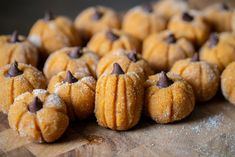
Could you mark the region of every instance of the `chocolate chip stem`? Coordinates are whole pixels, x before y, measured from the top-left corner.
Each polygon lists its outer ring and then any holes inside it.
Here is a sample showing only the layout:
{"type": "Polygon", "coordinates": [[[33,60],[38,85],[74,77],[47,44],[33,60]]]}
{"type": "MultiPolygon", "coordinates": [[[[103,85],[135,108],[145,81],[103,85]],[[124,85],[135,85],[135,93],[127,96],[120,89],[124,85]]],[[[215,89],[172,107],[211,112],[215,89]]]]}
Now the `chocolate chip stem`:
{"type": "Polygon", "coordinates": [[[157,81],[157,86],[160,88],[165,88],[170,86],[170,85],[174,83],[172,80],[171,81],[163,70],[160,74],[159,79],[158,83],[157,81]]]}
{"type": "Polygon", "coordinates": [[[191,60],[192,62],[196,62],[199,61],[199,55],[200,54],[196,53],[192,56],[191,60]]]}
{"type": "Polygon", "coordinates": [[[16,29],[12,34],[10,40],[11,43],[15,43],[20,41],[18,37],[19,37],[18,32],[16,29]]]}
{"type": "Polygon", "coordinates": [[[68,55],[72,58],[76,59],[81,57],[83,54],[82,49],[80,47],[76,47],[78,48],[73,49],[68,55]]]}
{"type": "Polygon", "coordinates": [[[213,33],[210,35],[209,42],[209,47],[211,48],[215,47],[218,43],[219,41],[219,37],[217,33],[213,33]]]}
{"type": "Polygon", "coordinates": [[[29,104],[28,108],[29,112],[34,113],[35,113],[40,110],[43,106],[43,104],[41,100],[36,96],[37,97],[34,97],[33,101],[29,104]]]}
{"type": "Polygon", "coordinates": [[[9,71],[8,69],[8,73],[7,76],[10,77],[15,77],[24,73],[18,68],[18,62],[14,61],[11,65],[9,71]]]}
{"type": "Polygon", "coordinates": [[[54,17],[51,11],[46,11],[44,16],[44,20],[49,21],[54,19],[54,17]]]}
{"type": "Polygon", "coordinates": [[[94,16],[93,14],[92,19],[98,21],[96,20],[100,20],[103,16],[105,14],[98,9],[95,9],[94,16]]]}
{"type": "Polygon", "coordinates": [[[110,30],[106,32],[106,34],[109,40],[113,41],[111,42],[118,40],[119,39],[119,35],[116,34],[110,30]]]}
{"type": "Polygon", "coordinates": [[[185,21],[190,22],[194,20],[194,18],[190,13],[186,12],[184,12],[182,16],[182,19],[185,21]]]}
{"type": "Polygon", "coordinates": [[[113,66],[113,70],[111,74],[115,74],[120,75],[125,73],[121,67],[118,63],[114,63],[113,66]]]}
{"type": "Polygon", "coordinates": [[[167,37],[166,39],[167,43],[171,44],[176,43],[177,40],[174,34],[172,33],[170,33],[167,37]]]}
{"type": "Polygon", "coordinates": [[[137,52],[132,52],[127,54],[128,59],[132,61],[133,62],[137,62],[138,61],[138,57],[136,53],[137,52]]]}
{"type": "Polygon", "coordinates": [[[146,5],[142,5],[142,7],[145,12],[152,13],[153,11],[153,9],[151,5],[149,4],[144,4],[146,5]]]}
{"type": "Polygon", "coordinates": [[[78,79],[74,77],[70,71],[68,71],[66,75],[66,77],[64,81],[65,82],[67,82],[71,84],[72,83],[74,83],[78,81],[78,79]]]}

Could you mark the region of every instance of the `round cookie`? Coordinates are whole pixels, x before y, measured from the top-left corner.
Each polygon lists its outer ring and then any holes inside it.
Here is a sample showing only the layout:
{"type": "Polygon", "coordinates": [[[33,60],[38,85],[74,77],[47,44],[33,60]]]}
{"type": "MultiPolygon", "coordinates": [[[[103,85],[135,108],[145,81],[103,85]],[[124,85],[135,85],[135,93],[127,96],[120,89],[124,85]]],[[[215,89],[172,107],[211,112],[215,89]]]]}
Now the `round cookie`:
{"type": "Polygon", "coordinates": [[[234,89],[235,85],[235,62],[230,63],[227,67],[226,67],[221,76],[221,86],[222,92],[224,96],[228,101],[234,105],[235,105],[235,87],[234,89]]]}
{"type": "Polygon", "coordinates": [[[53,76],[62,71],[66,71],[70,70],[73,73],[77,72],[84,73],[88,75],[92,75],[96,78],[96,69],[99,59],[97,55],[86,48],[74,47],[65,47],[55,52],[49,56],[45,63],[43,71],[46,77],[50,80],[52,76],[53,76]]]}
{"type": "Polygon", "coordinates": [[[195,98],[192,87],[185,81],[179,76],[169,72],[170,73],[161,72],[161,73],[154,75],[148,77],[150,78],[146,81],[145,86],[145,113],[158,123],[170,123],[172,122],[181,120],[188,116],[193,110],[195,105],[195,98]]]}
{"type": "Polygon", "coordinates": [[[88,43],[87,47],[91,50],[95,52],[100,56],[105,56],[103,55],[107,54],[112,51],[119,49],[133,50],[139,52],[140,50],[140,46],[141,46],[138,40],[135,38],[121,31],[112,29],[114,30],[106,30],[96,33],[91,39],[88,43]]]}
{"type": "Polygon", "coordinates": [[[61,16],[55,17],[49,12],[47,14],[46,12],[44,19],[39,19],[33,26],[30,31],[28,39],[35,45],[39,48],[43,55],[46,56],[55,51],[64,47],[75,46],[77,46],[81,44],[81,40],[78,33],[73,25],[72,21],[66,17],[61,16]]]}
{"type": "Polygon", "coordinates": [[[169,20],[171,17],[177,14],[179,14],[188,10],[189,8],[188,3],[184,0],[163,0],[156,2],[154,5],[154,10],[159,13],[167,19],[169,20]]]}
{"type": "Polygon", "coordinates": [[[127,130],[135,126],[138,122],[141,116],[142,107],[143,103],[143,93],[144,95],[143,81],[137,74],[133,72],[129,72],[125,73],[122,69],[119,64],[115,63],[113,66],[113,71],[109,74],[103,75],[98,79],[97,84],[96,92],[95,109],[95,114],[99,125],[114,130],[127,130]]]}
{"type": "Polygon", "coordinates": [[[200,59],[209,63],[217,65],[221,73],[227,65],[232,62],[235,61],[235,34],[227,32],[225,32],[220,34],[215,33],[211,34],[210,38],[209,39],[205,45],[201,48],[200,53],[200,59]]]}
{"type": "Polygon", "coordinates": [[[189,12],[184,12],[180,14],[178,14],[172,17],[170,21],[169,20],[168,29],[171,31],[177,36],[175,37],[184,37],[193,43],[197,46],[201,46],[208,38],[209,37],[210,29],[203,17],[199,12],[193,11],[187,11],[189,12]]]}
{"type": "Polygon", "coordinates": [[[193,57],[188,59],[177,61],[174,65],[171,70],[171,72],[178,74],[184,78],[193,88],[196,99],[198,101],[204,102],[209,100],[214,97],[217,92],[220,78],[219,73],[217,66],[208,63],[204,61],[200,61],[199,58],[198,54],[196,53],[193,57]]]}
{"type": "Polygon", "coordinates": [[[75,27],[86,40],[96,33],[102,31],[106,29],[119,29],[120,27],[120,20],[117,13],[113,10],[110,8],[102,6],[96,6],[94,7],[90,7],[86,9],[79,14],[75,20],[74,25],[75,23],[75,27]]]}
{"type": "Polygon", "coordinates": [[[84,119],[90,116],[94,111],[95,92],[96,84],[96,80],[91,76],[82,76],[81,74],[77,73],[73,75],[70,71],[64,72],[66,71],[63,71],[54,76],[50,81],[48,86],[48,90],[50,93],[54,93],[58,94],[66,104],[67,106],[68,114],[71,120],[75,120],[75,118],[80,119],[84,119]]]}
{"type": "Polygon", "coordinates": [[[69,119],[66,113],[67,113],[66,106],[64,102],[60,98],[60,97],[55,94],[50,94],[45,90],[40,89],[36,89],[31,92],[27,92],[15,98],[13,105],[12,104],[9,111],[8,118],[9,124],[12,129],[18,132],[20,136],[26,137],[30,140],[34,142],[40,143],[45,142],[50,143],[48,142],[53,142],[59,138],[60,138],[67,128],[69,123],[69,119]]]}
{"type": "Polygon", "coordinates": [[[208,22],[215,31],[219,32],[223,32],[235,30],[235,11],[228,7],[226,4],[222,3],[216,3],[214,4],[209,6],[204,9],[203,13],[207,22],[208,22]]]}
{"type": "Polygon", "coordinates": [[[109,74],[112,72],[114,63],[118,63],[122,68],[125,73],[130,72],[134,72],[141,76],[141,77],[146,78],[150,75],[154,73],[153,72],[148,63],[148,62],[143,59],[140,54],[137,54],[136,52],[119,49],[111,53],[106,55],[102,58],[98,64],[97,69],[97,77],[99,77],[103,74],[109,73],[107,74],[109,74]]]}
{"type": "Polygon", "coordinates": [[[123,20],[122,27],[123,31],[135,37],[141,41],[145,39],[148,35],[152,33],[159,32],[165,29],[167,24],[167,20],[153,10],[152,6],[148,5],[143,5],[145,6],[138,6],[133,8],[126,13],[123,20]]]}
{"type": "Polygon", "coordinates": [[[170,69],[176,61],[190,57],[194,54],[195,51],[192,43],[183,37],[176,38],[174,34],[170,31],[167,30],[162,32],[153,34],[149,36],[144,40],[143,44],[143,48],[142,55],[143,53],[143,58],[147,60],[152,68],[157,71],[166,71],[170,70],[170,69]]]}
{"type": "Polygon", "coordinates": [[[45,89],[46,87],[46,80],[42,73],[35,68],[30,65],[28,65],[21,63],[20,63],[15,62],[10,65],[6,65],[0,68],[0,111],[7,113],[11,104],[13,103],[15,97],[24,93],[28,91],[30,92],[34,89],[41,88],[45,89]]]}
{"type": "Polygon", "coordinates": [[[37,66],[38,60],[38,51],[36,47],[23,36],[20,35],[19,36],[17,31],[15,31],[11,34],[13,35],[1,35],[0,38],[0,67],[4,66],[4,65],[12,63],[15,61],[22,63],[29,64],[30,64],[33,66],[37,66]]]}

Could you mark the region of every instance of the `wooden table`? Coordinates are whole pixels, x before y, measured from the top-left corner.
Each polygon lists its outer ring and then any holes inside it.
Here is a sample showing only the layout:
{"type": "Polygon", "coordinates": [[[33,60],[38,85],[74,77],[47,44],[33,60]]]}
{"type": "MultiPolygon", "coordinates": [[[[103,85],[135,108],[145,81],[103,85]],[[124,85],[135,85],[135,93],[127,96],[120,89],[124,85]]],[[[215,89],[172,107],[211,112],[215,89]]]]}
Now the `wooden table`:
{"type": "Polygon", "coordinates": [[[43,157],[50,156],[80,156],[84,157],[97,156],[105,157],[116,156],[150,157],[155,156],[164,157],[179,156],[181,157],[188,156],[192,157],[197,156],[222,156],[224,157],[235,156],[235,107],[224,100],[219,94],[214,100],[205,104],[197,104],[196,110],[187,118],[181,122],[165,125],[157,124],[147,118],[143,118],[139,124],[130,131],[118,132],[103,128],[98,126],[94,118],[81,122],[72,123],[71,126],[60,140],[52,144],[38,144],[32,143],[23,138],[19,137],[16,132],[10,129],[5,115],[0,114],[0,155],[3,156],[18,157],[22,156],[26,157],[30,156],[39,156],[43,157]]]}

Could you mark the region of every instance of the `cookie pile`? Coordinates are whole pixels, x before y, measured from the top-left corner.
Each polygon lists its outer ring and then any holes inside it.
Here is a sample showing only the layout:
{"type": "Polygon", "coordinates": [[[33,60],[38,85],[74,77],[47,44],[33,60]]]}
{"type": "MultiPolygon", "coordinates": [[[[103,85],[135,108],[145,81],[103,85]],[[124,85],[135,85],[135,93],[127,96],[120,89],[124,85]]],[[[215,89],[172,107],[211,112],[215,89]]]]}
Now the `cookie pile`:
{"type": "Polygon", "coordinates": [[[18,132],[20,136],[25,136],[35,142],[53,142],[61,137],[71,122],[88,118],[94,114],[99,125],[114,130],[127,130],[133,128],[139,121],[143,113],[158,123],[166,124],[181,120],[191,114],[197,102],[206,102],[212,99],[218,91],[220,85],[225,98],[235,105],[235,34],[235,11],[224,4],[214,4],[202,10],[195,10],[188,5],[187,1],[181,0],[164,0],[150,4],[137,6],[127,11],[123,17],[110,8],[102,6],[91,7],[81,12],[73,23],[69,18],[62,16],[55,16],[50,12],[46,12],[44,17],[36,22],[32,27],[27,38],[15,31],[10,35],[0,35],[0,111],[8,115],[9,126],[18,132]]]}

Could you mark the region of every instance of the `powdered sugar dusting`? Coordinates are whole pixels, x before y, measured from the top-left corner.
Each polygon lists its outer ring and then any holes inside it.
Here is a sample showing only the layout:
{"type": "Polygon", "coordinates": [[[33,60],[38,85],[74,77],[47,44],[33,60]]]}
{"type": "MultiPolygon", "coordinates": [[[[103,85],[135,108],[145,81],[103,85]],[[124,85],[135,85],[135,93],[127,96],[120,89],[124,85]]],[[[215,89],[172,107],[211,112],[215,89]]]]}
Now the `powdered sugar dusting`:
{"type": "Polygon", "coordinates": [[[47,91],[43,89],[35,89],[34,91],[33,89],[33,94],[38,96],[39,95],[43,95],[47,93],[47,91]]]}
{"type": "Polygon", "coordinates": [[[52,94],[48,96],[46,101],[45,102],[46,106],[49,107],[60,107],[58,108],[62,107],[63,102],[59,96],[55,94],[52,94]]]}

